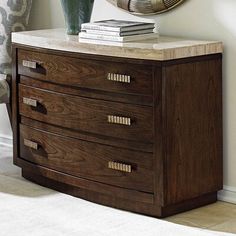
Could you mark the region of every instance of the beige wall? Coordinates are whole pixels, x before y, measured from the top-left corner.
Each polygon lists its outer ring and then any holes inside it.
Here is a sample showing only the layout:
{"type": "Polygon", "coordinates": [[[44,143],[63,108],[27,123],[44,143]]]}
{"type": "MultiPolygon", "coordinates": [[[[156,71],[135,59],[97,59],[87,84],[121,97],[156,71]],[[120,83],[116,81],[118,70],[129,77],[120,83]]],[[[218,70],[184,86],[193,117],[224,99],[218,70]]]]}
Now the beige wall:
{"type": "Polygon", "coordinates": [[[57,28],[64,27],[64,20],[60,2],[59,0],[33,0],[32,13],[31,12],[30,25],[30,29],[40,29],[53,28],[57,28]]]}
{"type": "MultiPolygon", "coordinates": [[[[186,3],[172,11],[159,16],[145,17],[135,17],[112,6],[104,0],[95,0],[94,10],[92,20],[106,19],[109,18],[153,21],[157,22],[159,30],[161,34],[203,39],[211,39],[222,40],[225,46],[224,61],[224,84],[223,82],[224,121],[224,185],[236,188],[236,171],[233,169],[236,168],[236,80],[236,68],[235,64],[236,60],[236,0],[187,0],[186,3]]],[[[59,0],[33,0],[33,10],[30,27],[32,29],[41,28],[62,27],[64,22],[59,0]]],[[[3,121],[0,120],[1,132],[10,134],[5,117],[3,121]]],[[[0,110],[1,118],[4,111],[0,110]]]]}

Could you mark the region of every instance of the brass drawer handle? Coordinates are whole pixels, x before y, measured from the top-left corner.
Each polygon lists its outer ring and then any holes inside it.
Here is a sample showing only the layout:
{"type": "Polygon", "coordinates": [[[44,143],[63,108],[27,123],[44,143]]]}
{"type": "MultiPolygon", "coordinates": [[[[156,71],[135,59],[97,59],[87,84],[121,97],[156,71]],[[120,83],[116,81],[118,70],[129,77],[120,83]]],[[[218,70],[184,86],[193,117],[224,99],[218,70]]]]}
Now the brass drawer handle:
{"type": "Polygon", "coordinates": [[[131,126],[131,118],[123,117],[118,116],[108,115],[107,119],[108,123],[115,124],[119,124],[124,125],[131,126]]]}
{"type": "Polygon", "coordinates": [[[23,97],[23,104],[34,107],[37,107],[37,102],[38,104],[37,100],[29,98],[23,97]]]}
{"type": "Polygon", "coordinates": [[[112,73],[108,73],[107,78],[109,81],[112,81],[124,83],[131,83],[131,76],[119,74],[112,73]]]}
{"type": "Polygon", "coordinates": [[[130,165],[120,163],[111,161],[109,161],[108,164],[108,168],[111,169],[120,171],[130,173],[132,172],[132,166],[130,165]]]}
{"type": "Polygon", "coordinates": [[[28,68],[35,69],[37,68],[37,62],[33,61],[23,60],[22,63],[23,66],[28,68]]]}
{"type": "Polygon", "coordinates": [[[24,139],[24,144],[25,146],[35,150],[38,150],[39,146],[38,143],[32,141],[27,139],[24,139]]]}

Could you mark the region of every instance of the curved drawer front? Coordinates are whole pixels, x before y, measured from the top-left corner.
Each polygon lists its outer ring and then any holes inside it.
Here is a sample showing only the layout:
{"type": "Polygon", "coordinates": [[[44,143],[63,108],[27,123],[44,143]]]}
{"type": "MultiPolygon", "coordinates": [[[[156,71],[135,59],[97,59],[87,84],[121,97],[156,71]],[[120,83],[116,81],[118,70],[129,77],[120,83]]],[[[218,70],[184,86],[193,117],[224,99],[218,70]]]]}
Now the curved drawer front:
{"type": "Polygon", "coordinates": [[[31,162],[56,170],[72,175],[116,186],[148,192],[153,192],[153,157],[151,153],[137,152],[124,149],[118,149],[113,147],[80,140],[56,135],[51,133],[34,129],[20,124],[20,157],[31,162]]]}
{"type": "Polygon", "coordinates": [[[22,85],[19,85],[19,90],[20,114],[27,117],[40,121],[51,124],[68,128],[106,136],[131,140],[146,142],[152,142],[153,134],[153,130],[152,107],[141,106],[130,104],[126,104],[90,99],[51,92],[52,91],[38,89],[22,85]]]}
{"type": "Polygon", "coordinates": [[[86,88],[90,88],[100,90],[131,94],[140,94],[152,96],[153,92],[152,67],[147,65],[130,64],[117,62],[92,60],[61,56],[28,51],[24,50],[19,50],[18,55],[18,72],[19,74],[46,81],[65,85],[86,88]]]}

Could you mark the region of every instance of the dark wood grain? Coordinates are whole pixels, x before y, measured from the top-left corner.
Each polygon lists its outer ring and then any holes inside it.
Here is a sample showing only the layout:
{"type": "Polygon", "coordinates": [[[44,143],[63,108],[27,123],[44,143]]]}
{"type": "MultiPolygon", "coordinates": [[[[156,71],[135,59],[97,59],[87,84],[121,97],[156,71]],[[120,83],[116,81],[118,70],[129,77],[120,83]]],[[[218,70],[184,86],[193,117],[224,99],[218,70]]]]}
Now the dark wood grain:
{"type": "Polygon", "coordinates": [[[140,191],[127,189],[109,185],[107,184],[101,183],[94,181],[88,180],[84,178],[77,177],[42,166],[34,164],[23,159],[19,158],[18,164],[21,168],[29,171],[33,174],[37,176],[42,176],[46,178],[67,184],[69,186],[74,186],[85,190],[94,191],[94,197],[101,193],[107,195],[107,198],[118,198],[126,200],[131,199],[134,201],[145,203],[153,204],[153,194],[140,191]]]}
{"type": "Polygon", "coordinates": [[[163,103],[162,98],[162,68],[156,66],[153,75],[154,80],[153,87],[155,88],[154,91],[153,102],[154,100],[153,111],[154,133],[154,148],[153,146],[154,164],[155,176],[154,180],[155,186],[154,193],[155,199],[154,197],[155,205],[159,206],[164,205],[164,191],[165,187],[163,182],[165,174],[164,170],[164,166],[163,151],[165,150],[163,144],[163,133],[166,131],[163,129],[162,110],[163,103]],[[159,79],[160,75],[161,73],[161,79],[159,79]]]}
{"type": "Polygon", "coordinates": [[[153,193],[154,184],[153,183],[153,155],[149,153],[131,151],[124,149],[119,149],[112,147],[84,141],[76,139],[68,138],[43,131],[41,131],[21,125],[20,128],[20,157],[34,163],[72,175],[86,178],[92,180],[126,188],[140,190],[147,192],[153,193]],[[127,173],[110,169],[108,167],[108,161],[113,161],[132,166],[132,173],[127,173]],[[39,150],[34,150],[24,145],[24,139],[33,141],[39,145],[39,150]]]}
{"type": "Polygon", "coordinates": [[[53,174],[49,177],[49,172],[53,171],[49,169],[45,172],[45,168],[41,167],[37,169],[35,166],[26,164],[25,160],[20,162],[24,167],[22,173],[23,177],[29,180],[52,189],[91,201],[97,203],[116,208],[123,209],[148,215],[151,215],[157,217],[161,217],[161,208],[153,205],[153,195],[132,190],[127,190],[120,188],[115,188],[107,185],[99,184],[98,189],[94,186],[98,183],[91,181],[87,181],[92,184],[90,184],[85,188],[81,188],[81,184],[84,185],[84,180],[82,179],[76,182],[71,179],[70,176],[66,176],[66,178],[60,178],[64,175],[59,175],[57,176],[53,174]],[[112,201],[111,198],[111,192],[112,194],[112,201]]]}
{"type": "Polygon", "coordinates": [[[12,72],[11,91],[11,100],[12,120],[11,125],[12,123],[13,137],[13,161],[15,165],[18,165],[18,156],[19,158],[18,151],[19,146],[18,131],[19,120],[18,105],[18,77],[19,79],[18,72],[18,65],[17,67],[18,61],[17,52],[18,52],[17,48],[13,46],[12,51],[12,72]]]}
{"type": "Polygon", "coordinates": [[[217,200],[217,192],[210,192],[212,193],[202,194],[199,196],[191,199],[187,199],[184,201],[171,205],[167,205],[161,208],[161,217],[166,217],[179,213],[187,211],[200,207],[210,204],[215,203],[217,200]]]}
{"type": "Polygon", "coordinates": [[[49,132],[61,135],[63,133],[64,138],[65,137],[70,137],[80,139],[87,141],[92,142],[103,144],[115,147],[128,149],[130,150],[146,152],[153,153],[153,143],[147,143],[128,140],[109,137],[105,137],[102,135],[89,135],[85,132],[80,132],[73,130],[59,127],[48,124],[41,122],[22,116],[21,115],[20,120],[21,123],[36,129],[45,130],[49,132]]]}
{"type": "MultiPolygon", "coordinates": [[[[20,76],[20,83],[29,86],[48,90],[53,91],[60,93],[65,93],[69,95],[81,96],[82,97],[97,99],[102,100],[113,101],[132,104],[144,105],[149,106],[153,106],[153,95],[151,92],[149,95],[131,94],[113,93],[115,92],[102,91],[93,89],[83,88],[78,88],[72,87],[68,85],[61,85],[39,80],[24,76],[20,76]]],[[[160,93],[161,91],[161,87],[158,92],[160,93]]]]}
{"type": "MultiPolygon", "coordinates": [[[[12,102],[10,98],[9,104],[8,102],[6,105],[8,114],[11,125],[12,123],[12,102]]],[[[9,86],[10,92],[11,95],[12,91],[12,78],[9,74],[7,77],[7,81],[9,86]]]]}
{"type": "Polygon", "coordinates": [[[66,52],[29,47],[21,45],[14,45],[13,50],[14,61],[13,68],[12,100],[14,143],[14,163],[21,167],[24,178],[48,187],[101,204],[159,217],[163,217],[217,201],[217,191],[222,188],[222,85],[222,54],[201,56],[161,62],[155,61],[122,58],[66,52]],[[121,173],[106,169],[108,160],[118,161],[133,165],[134,169],[133,173],[121,173]],[[134,122],[130,127],[107,124],[107,116],[111,114],[132,118],[134,122]],[[105,80],[108,73],[130,74],[132,78],[131,84],[122,84],[105,80]],[[39,107],[35,109],[22,104],[22,96],[38,99],[39,107]],[[34,151],[22,145],[24,138],[39,142],[40,150],[34,151]],[[40,63],[35,70],[22,67],[22,61],[26,60],[34,60],[40,63]]]}
{"type": "Polygon", "coordinates": [[[126,63],[117,63],[104,61],[81,59],[70,57],[64,57],[57,55],[47,54],[24,50],[19,50],[18,60],[19,58],[18,68],[20,74],[46,81],[61,84],[65,84],[76,87],[93,88],[101,90],[125,93],[132,93],[145,94],[147,95],[152,94],[152,66],[142,65],[134,65],[130,66],[126,63]],[[131,82],[130,84],[106,80],[108,73],[112,73],[131,76],[131,82]],[[27,68],[22,65],[23,60],[31,61],[35,61],[39,64],[37,69],[31,69],[27,68]]]}
{"type": "Polygon", "coordinates": [[[166,217],[182,212],[213,203],[217,201],[217,193],[209,193],[193,199],[189,199],[183,202],[176,204],[162,207],[157,204],[153,205],[153,199],[151,194],[143,193],[135,191],[131,192],[131,191],[125,193],[126,189],[118,189],[116,188],[112,191],[111,191],[111,187],[104,185],[100,188],[96,189],[96,182],[91,182],[91,188],[83,188],[85,184],[82,179],[75,182],[76,181],[70,179],[70,176],[65,176],[68,178],[60,178],[64,175],[55,175],[52,170],[49,169],[45,171],[46,169],[42,167],[38,168],[22,160],[21,159],[20,164],[24,167],[22,173],[23,177],[29,180],[39,184],[56,190],[65,193],[101,204],[121,209],[123,209],[148,215],[161,218],[166,217]],[[110,196],[111,192],[116,192],[112,197],[112,202],[110,196]],[[48,173],[53,173],[51,175],[48,173]],[[82,184],[82,188],[80,187],[82,184]],[[106,191],[99,191],[104,190],[106,191]]]}
{"type": "Polygon", "coordinates": [[[165,78],[166,122],[166,170],[168,173],[166,176],[166,204],[172,204],[196,197],[206,193],[215,192],[222,188],[222,158],[223,154],[222,149],[222,100],[221,59],[214,60],[177,65],[173,65],[165,68],[165,78]]]}
{"type": "Polygon", "coordinates": [[[152,108],[143,106],[134,105],[96,100],[56,93],[46,90],[41,90],[30,87],[19,85],[20,114],[33,119],[47,123],[77,130],[100,134],[107,136],[115,137],[132,140],[141,140],[144,142],[152,142],[153,136],[152,108]],[[108,115],[112,115],[131,118],[132,122],[131,126],[116,124],[112,124],[108,123],[108,115]],[[23,104],[23,97],[36,99],[39,104],[37,108],[32,109],[30,106],[23,104]]]}

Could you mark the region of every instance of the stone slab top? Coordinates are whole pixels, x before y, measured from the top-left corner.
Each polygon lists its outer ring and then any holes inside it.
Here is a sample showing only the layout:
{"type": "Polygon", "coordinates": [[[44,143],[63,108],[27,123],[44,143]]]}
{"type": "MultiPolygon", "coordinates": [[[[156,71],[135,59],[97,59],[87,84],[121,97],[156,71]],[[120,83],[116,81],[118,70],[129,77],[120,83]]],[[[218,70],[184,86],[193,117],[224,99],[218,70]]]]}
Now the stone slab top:
{"type": "Polygon", "coordinates": [[[83,53],[87,54],[117,57],[162,61],[178,59],[190,57],[200,56],[219,53],[223,53],[223,44],[219,41],[212,41],[196,40],[172,37],[160,36],[154,39],[139,41],[135,41],[123,43],[107,41],[89,40],[84,39],[82,40],[77,36],[73,36],[67,35],[65,29],[50,29],[48,30],[40,30],[12,33],[12,43],[35,47],[71,52],[83,53]]]}

